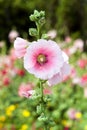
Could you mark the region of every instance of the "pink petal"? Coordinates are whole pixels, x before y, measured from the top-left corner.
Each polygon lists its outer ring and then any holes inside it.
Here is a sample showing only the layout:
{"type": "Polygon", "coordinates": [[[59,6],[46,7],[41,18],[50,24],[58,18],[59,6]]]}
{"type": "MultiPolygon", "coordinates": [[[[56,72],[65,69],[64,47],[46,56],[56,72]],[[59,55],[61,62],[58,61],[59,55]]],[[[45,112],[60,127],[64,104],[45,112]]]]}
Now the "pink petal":
{"type": "Polygon", "coordinates": [[[25,40],[19,37],[18,36],[14,42],[14,48],[16,49],[25,48],[28,44],[29,43],[25,40]]]}
{"type": "Polygon", "coordinates": [[[15,51],[15,55],[19,58],[25,57],[24,56],[26,52],[26,49],[18,49],[16,50],[15,51]]]}

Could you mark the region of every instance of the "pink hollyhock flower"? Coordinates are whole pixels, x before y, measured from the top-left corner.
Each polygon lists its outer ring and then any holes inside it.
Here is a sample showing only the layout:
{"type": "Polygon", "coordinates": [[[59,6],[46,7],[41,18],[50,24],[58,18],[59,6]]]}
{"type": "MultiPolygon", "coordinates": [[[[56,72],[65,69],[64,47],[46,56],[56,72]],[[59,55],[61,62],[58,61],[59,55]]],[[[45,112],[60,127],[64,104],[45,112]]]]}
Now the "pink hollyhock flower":
{"type": "Polygon", "coordinates": [[[57,31],[55,30],[51,30],[47,33],[47,37],[48,36],[52,39],[54,39],[57,35],[57,31]]]}
{"type": "Polygon", "coordinates": [[[24,57],[24,66],[27,71],[32,74],[33,74],[37,77],[41,79],[46,80],[51,78],[55,75],[59,73],[61,70],[61,69],[68,70],[68,64],[65,65],[65,68],[64,66],[65,58],[64,60],[63,54],[58,45],[54,41],[50,40],[46,41],[48,40],[39,39],[41,40],[39,40],[36,42],[32,42],[32,43],[27,49],[26,53],[24,57]]]}
{"type": "Polygon", "coordinates": [[[78,39],[74,41],[74,46],[77,50],[78,49],[82,51],[83,50],[84,42],[83,43],[82,39],[78,39]]]}
{"type": "Polygon", "coordinates": [[[28,41],[25,40],[19,37],[18,36],[14,42],[15,53],[18,58],[20,58],[24,57],[24,56],[26,52],[26,48],[28,45],[28,41]]]}
{"type": "Polygon", "coordinates": [[[17,69],[16,72],[19,76],[24,76],[25,74],[25,70],[21,69],[17,69]]]}
{"type": "Polygon", "coordinates": [[[19,87],[18,93],[20,97],[24,97],[29,98],[33,95],[32,94],[36,93],[34,92],[36,91],[32,90],[33,86],[31,83],[25,84],[26,83],[22,83],[19,87]]]}
{"type": "Polygon", "coordinates": [[[80,85],[83,87],[84,91],[84,97],[86,97],[87,99],[87,74],[86,74],[82,76],[80,80],[80,85]]]}
{"type": "Polygon", "coordinates": [[[78,62],[79,67],[81,68],[85,68],[87,65],[87,60],[85,59],[80,59],[78,62]]]}
{"type": "Polygon", "coordinates": [[[86,74],[82,76],[81,81],[81,86],[85,87],[86,85],[87,87],[87,74],[86,74]]]}
{"type": "Polygon", "coordinates": [[[8,36],[8,37],[10,41],[10,42],[14,42],[15,38],[19,36],[19,34],[16,30],[12,30],[12,32],[11,30],[8,36]]]}
{"type": "Polygon", "coordinates": [[[70,108],[67,113],[68,117],[71,119],[75,119],[75,115],[77,111],[75,110],[77,109],[71,108],[70,108]]]}
{"type": "Polygon", "coordinates": [[[65,42],[68,43],[70,43],[72,40],[70,36],[66,36],[65,38],[65,42]]]}
{"type": "Polygon", "coordinates": [[[11,82],[9,78],[8,77],[4,77],[3,80],[3,85],[8,86],[10,83],[11,82]]]}
{"type": "Polygon", "coordinates": [[[59,72],[47,81],[49,86],[55,85],[65,80],[66,78],[70,73],[70,67],[68,63],[68,59],[67,55],[63,52],[62,51],[62,55],[64,59],[64,61],[63,65],[60,69],[60,72],[59,72]]]}
{"type": "Polygon", "coordinates": [[[1,72],[2,76],[6,75],[7,74],[7,70],[6,69],[2,69],[1,72]]]}
{"type": "Polygon", "coordinates": [[[71,69],[71,73],[70,74],[71,78],[73,78],[77,76],[77,74],[76,70],[72,65],[71,69]]]}

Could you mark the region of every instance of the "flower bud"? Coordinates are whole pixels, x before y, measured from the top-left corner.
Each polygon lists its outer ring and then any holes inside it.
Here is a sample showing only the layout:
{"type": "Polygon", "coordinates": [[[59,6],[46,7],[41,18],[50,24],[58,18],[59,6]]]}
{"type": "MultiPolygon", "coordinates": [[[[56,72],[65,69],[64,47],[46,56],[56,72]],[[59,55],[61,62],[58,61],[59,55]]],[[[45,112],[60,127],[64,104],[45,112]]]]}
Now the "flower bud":
{"type": "Polygon", "coordinates": [[[45,116],[43,112],[39,118],[38,116],[38,120],[43,122],[47,122],[48,121],[48,117],[45,116]]]}
{"type": "Polygon", "coordinates": [[[42,111],[41,106],[40,104],[38,107],[37,105],[37,114],[41,114],[42,111]]]}
{"type": "Polygon", "coordinates": [[[32,36],[37,36],[38,34],[36,29],[34,28],[30,28],[29,30],[29,34],[32,36]]]}

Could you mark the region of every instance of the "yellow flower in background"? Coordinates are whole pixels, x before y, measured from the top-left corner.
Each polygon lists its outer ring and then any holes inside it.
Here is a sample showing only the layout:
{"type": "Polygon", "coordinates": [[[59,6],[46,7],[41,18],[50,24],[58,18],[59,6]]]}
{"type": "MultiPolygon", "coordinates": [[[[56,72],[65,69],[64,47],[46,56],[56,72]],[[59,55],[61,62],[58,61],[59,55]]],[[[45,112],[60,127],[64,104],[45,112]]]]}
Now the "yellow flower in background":
{"type": "Polygon", "coordinates": [[[0,123],[0,128],[3,128],[3,123],[0,123]]]}
{"type": "Polygon", "coordinates": [[[24,124],[22,125],[20,130],[28,130],[28,125],[24,124]]]}
{"type": "Polygon", "coordinates": [[[63,126],[70,127],[72,125],[71,121],[67,120],[62,120],[61,123],[63,126]]]}
{"type": "Polygon", "coordinates": [[[8,108],[9,110],[14,111],[16,108],[16,106],[14,105],[10,105],[8,108]]]}
{"type": "Polygon", "coordinates": [[[6,119],[7,118],[3,115],[1,116],[0,117],[0,121],[4,122],[6,119]]]}
{"type": "Polygon", "coordinates": [[[77,120],[78,119],[81,119],[82,115],[81,112],[76,112],[75,116],[77,120]]]}
{"type": "Polygon", "coordinates": [[[23,110],[22,114],[23,114],[24,117],[29,117],[30,116],[30,112],[27,110],[23,110]]]}
{"type": "Polygon", "coordinates": [[[65,127],[67,124],[67,120],[62,120],[61,124],[62,123],[65,127]]]}
{"type": "Polygon", "coordinates": [[[10,105],[10,106],[6,108],[6,114],[7,116],[11,116],[13,111],[17,108],[16,107],[15,105],[10,105]]]}
{"type": "Polygon", "coordinates": [[[84,128],[84,130],[87,130],[87,124],[84,128]]]}

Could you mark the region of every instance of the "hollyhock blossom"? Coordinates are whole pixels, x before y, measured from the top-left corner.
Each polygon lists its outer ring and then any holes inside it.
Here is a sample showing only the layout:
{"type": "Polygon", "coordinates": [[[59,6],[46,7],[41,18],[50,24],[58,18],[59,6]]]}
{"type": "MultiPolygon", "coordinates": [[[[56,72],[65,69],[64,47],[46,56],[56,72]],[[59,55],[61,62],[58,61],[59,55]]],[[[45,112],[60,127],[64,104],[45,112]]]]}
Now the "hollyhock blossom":
{"type": "Polygon", "coordinates": [[[10,41],[10,42],[14,42],[15,38],[19,36],[19,33],[15,30],[11,30],[8,36],[8,37],[10,41]]]}
{"type": "Polygon", "coordinates": [[[50,40],[46,41],[48,40],[45,40],[41,39],[36,42],[32,42],[32,44],[28,47],[25,55],[24,56],[24,66],[26,70],[30,73],[35,75],[37,77],[41,79],[46,80],[51,78],[57,74],[58,74],[58,75],[63,73],[63,75],[67,75],[64,73],[68,73],[63,71],[68,71],[68,67],[69,67],[68,63],[65,62],[68,60],[68,59],[66,55],[61,50],[58,45],[54,41],[50,40]],[[62,72],[60,71],[63,70],[62,72]]]}
{"type": "Polygon", "coordinates": [[[16,69],[16,73],[20,76],[21,76],[21,77],[25,75],[25,70],[23,69],[16,69]]]}
{"type": "Polygon", "coordinates": [[[71,119],[75,119],[75,115],[77,111],[75,110],[77,109],[71,108],[70,108],[67,113],[68,117],[71,119]]]}
{"type": "Polygon", "coordinates": [[[76,39],[74,42],[74,46],[77,50],[78,49],[82,51],[83,49],[84,43],[82,39],[76,39]]]}
{"type": "Polygon", "coordinates": [[[57,35],[57,31],[55,30],[51,30],[47,33],[47,37],[48,36],[52,39],[54,39],[57,35]]]}
{"type": "Polygon", "coordinates": [[[27,84],[23,83],[19,86],[19,88],[18,93],[20,97],[23,97],[30,98],[32,95],[33,94],[36,92],[32,89],[33,87],[34,86],[30,83],[27,84]]]}
{"type": "Polygon", "coordinates": [[[66,36],[65,38],[65,42],[68,43],[70,43],[72,40],[70,36],[66,36]]]}
{"type": "Polygon", "coordinates": [[[18,36],[14,42],[15,53],[18,58],[20,58],[24,57],[24,56],[26,52],[26,48],[28,45],[28,41],[23,39],[19,37],[18,36]]]}
{"type": "Polygon", "coordinates": [[[11,82],[9,78],[8,77],[4,77],[3,80],[3,85],[8,86],[10,83],[11,82]]]}
{"type": "Polygon", "coordinates": [[[81,78],[80,84],[82,85],[80,86],[86,87],[87,85],[87,74],[84,74],[81,78]]]}
{"type": "Polygon", "coordinates": [[[78,64],[80,68],[85,68],[87,65],[87,60],[85,59],[80,59],[77,64],[78,64]]]}
{"type": "Polygon", "coordinates": [[[71,69],[71,73],[70,74],[71,78],[73,78],[77,76],[77,74],[76,70],[72,65],[71,69]]]}

